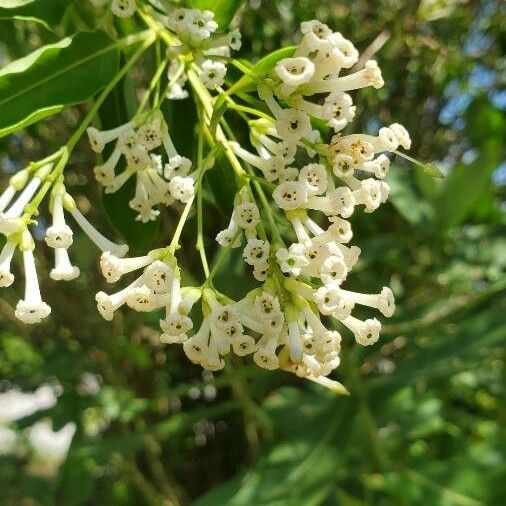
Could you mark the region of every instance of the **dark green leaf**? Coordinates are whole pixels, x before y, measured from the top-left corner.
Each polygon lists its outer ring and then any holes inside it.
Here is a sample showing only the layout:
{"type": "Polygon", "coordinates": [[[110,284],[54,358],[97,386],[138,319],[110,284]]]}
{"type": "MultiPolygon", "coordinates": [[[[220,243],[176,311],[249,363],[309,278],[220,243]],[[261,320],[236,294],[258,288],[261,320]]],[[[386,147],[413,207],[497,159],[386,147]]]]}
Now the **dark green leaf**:
{"type": "Polygon", "coordinates": [[[63,107],[86,101],[112,80],[118,69],[119,55],[118,43],[102,31],[79,33],[73,37],[66,38],[55,44],[45,46],[25,57],[15,61],[0,71],[0,137],[4,136],[60,111],[63,107]]]}
{"type": "Polygon", "coordinates": [[[57,26],[61,21],[68,7],[76,1],[74,0],[4,0],[0,9],[0,19],[18,19],[34,21],[42,24],[48,28],[57,26]]]}

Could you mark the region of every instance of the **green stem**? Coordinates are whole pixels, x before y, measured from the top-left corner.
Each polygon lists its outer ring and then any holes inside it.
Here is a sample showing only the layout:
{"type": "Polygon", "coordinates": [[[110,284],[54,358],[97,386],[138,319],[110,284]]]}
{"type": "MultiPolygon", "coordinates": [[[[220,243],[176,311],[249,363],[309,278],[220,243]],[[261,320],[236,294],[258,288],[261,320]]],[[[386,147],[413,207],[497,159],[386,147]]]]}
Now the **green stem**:
{"type": "MultiPolygon", "coordinates": [[[[144,95],[138,109],[139,112],[142,112],[145,108],[149,101],[149,98],[153,92],[158,86],[164,70],[169,60],[164,60],[157,68],[157,70],[153,76],[148,89],[144,95]]],[[[155,102],[157,105],[160,101],[160,98],[159,93],[155,95],[155,102]]]]}
{"type": "MultiPolygon", "coordinates": [[[[210,273],[203,237],[203,201],[202,178],[200,178],[199,184],[196,189],[197,195],[197,233],[196,248],[199,254],[206,279],[210,273]]],[[[202,168],[204,136],[202,125],[199,130],[198,145],[198,166],[202,168]]]]}

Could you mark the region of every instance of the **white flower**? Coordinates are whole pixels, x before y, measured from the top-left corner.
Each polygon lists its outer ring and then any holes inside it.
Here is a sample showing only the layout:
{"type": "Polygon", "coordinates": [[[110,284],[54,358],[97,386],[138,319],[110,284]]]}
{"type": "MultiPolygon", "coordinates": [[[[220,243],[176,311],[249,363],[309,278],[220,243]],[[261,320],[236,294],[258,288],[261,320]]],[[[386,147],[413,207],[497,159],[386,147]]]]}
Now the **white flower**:
{"type": "Polygon", "coordinates": [[[304,244],[295,243],[290,246],[288,250],[284,248],[279,249],[276,253],[276,256],[281,269],[284,272],[295,276],[299,276],[302,268],[308,265],[309,261],[306,257],[304,244]]]}
{"type": "Polygon", "coordinates": [[[8,240],[0,253],[0,287],[9,287],[14,281],[14,275],[10,272],[12,258],[17,246],[15,242],[8,240]]]}
{"type": "Polygon", "coordinates": [[[126,303],[128,306],[136,311],[143,312],[150,312],[157,308],[157,301],[154,292],[150,288],[145,285],[141,285],[133,288],[129,291],[126,297],[126,303]]]}
{"type": "Polygon", "coordinates": [[[307,165],[302,168],[299,174],[299,180],[306,184],[308,194],[313,195],[319,195],[327,190],[328,179],[327,178],[327,173],[324,165],[312,163],[307,165]]]}
{"type": "Polygon", "coordinates": [[[290,181],[281,183],[277,186],[273,193],[274,200],[279,207],[285,210],[289,210],[304,206],[307,203],[308,199],[307,191],[305,185],[299,182],[293,182],[290,181]]]}
{"type": "Polygon", "coordinates": [[[239,356],[245,356],[252,353],[256,350],[256,343],[254,339],[250,336],[245,334],[241,334],[236,336],[231,340],[234,353],[239,356]]]}
{"type": "Polygon", "coordinates": [[[100,260],[100,266],[103,276],[109,283],[113,283],[119,280],[122,276],[126,274],[142,268],[152,262],[152,258],[149,254],[141,257],[127,258],[121,258],[116,256],[108,250],[102,253],[100,260]]]}
{"type": "Polygon", "coordinates": [[[145,123],[138,129],[137,133],[137,137],[140,143],[149,151],[154,150],[162,144],[162,127],[161,118],[155,117],[150,121],[145,123]]]}
{"type": "Polygon", "coordinates": [[[276,129],[280,136],[285,140],[291,142],[295,142],[309,135],[311,131],[310,117],[306,112],[291,108],[285,109],[277,116],[276,129]]]}
{"type": "Polygon", "coordinates": [[[63,194],[59,191],[54,194],[51,212],[52,212],[52,225],[46,230],[45,239],[48,246],[52,248],[63,248],[67,249],[73,244],[73,233],[71,228],[66,224],[64,215],[63,200],[63,194]]]}
{"type": "Polygon", "coordinates": [[[188,316],[177,313],[170,313],[164,320],[160,320],[160,325],[163,332],[160,338],[160,341],[167,344],[180,343],[184,342],[187,338],[187,334],[193,327],[193,322],[188,316]]]}
{"type": "Polygon", "coordinates": [[[279,368],[279,360],[276,355],[277,341],[275,337],[269,336],[267,339],[263,338],[258,342],[257,347],[257,351],[254,353],[253,358],[256,364],[265,369],[272,370],[279,368]]]}
{"type": "Polygon", "coordinates": [[[250,265],[254,266],[260,263],[265,263],[268,258],[270,246],[267,240],[263,241],[257,238],[249,239],[243,252],[243,257],[246,262],[250,265]]]}
{"type": "Polygon", "coordinates": [[[88,137],[92,150],[98,153],[102,152],[106,144],[112,141],[117,139],[124,134],[132,130],[133,122],[129,122],[125,124],[117,127],[113,129],[104,131],[100,131],[93,127],[89,127],[86,132],[87,132],[88,137]]]}
{"type": "Polygon", "coordinates": [[[356,108],[353,104],[351,96],[349,94],[341,92],[333,92],[328,95],[325,100],[323,106],[323,117],[328,120],[329,125],[337,132],[341,131],[349,123],[354,120],[356,108]]]}
{"type": "Polygon", "coordinates": [[[315,65],[309,58],[303,57],[295,57],[293,58],[286,58],[279,61],[275,68],[276,73],[283,83],[280,89],[281,96],[287,96],[296,90],[298,86],[310,82],[315,73],[315,65]]]}
{"type": "Polygon", "coordinates": [[[173,176],[169,183],[169,188],[171,196],[183,203],[188,203],[194,196],[195,192],[194,183],[194,179],[191,177],[173,176]]]}
{"type": "Polygon", "coordinates": [[[160,260],[156,260],[149,265],[144,274],[145,282],[146,284],[154,293],[159,294],[166,293],[171,290],[174,282],[178,282],[178,278],[174,277],[174,273],[171,267],[166,263],[160,260]]]}
{"type": "Polygon", "coordinates": [[[46,303],[42,301],[40,291],[33,253],[32,249],[23,250],[23,258],[25,277],[25,297],[17,303],[15,315],[18,319],[27,324],[32,324],[39,323],[50,314],[51,309],[46,303]]]}
{"type": "Polygon", "coordinates": [[[330,255],[324,262],[320,269],[320,275],[323,283],[327,284],[335,282],[342,282],[346,278],[348,271],[346,264],[342,256],[330,255]]]}
{"type": "Polygon", "coordinates": [[[377,342],[379,338],[379,334],[381,330],[381,323],[375,318],[362,321],[352,316],[349,316],[341,321],[341,322],[354,333],[355,339],[359,344],[366,346],[371,345],[377,342]]]}
{"type": "Polygon", "coordinates": [[[67,249],[63,248],[55,248],[55,267],[51,270],[50,277],[54,280],[61,281],[59,280],[69,281],[74,279],[78,277],[80,273],[79,268],[74,266],[71,264],[67,249]]]}
{"type": "Polygon", "coordinates": [[[135,12],[136,8],[136,0],[112,0],[111,6],[111,10],[113,14],[119,17],[128,17],[132,16],[135,12]]]}
{"type": "Polygon", "coordinates": [[[265,262],[260,262],[255,264],[253,270],[253,275],[256,280],[261,282],[266,280],[269,269],[269,265],[267,261],[263,261],[265,262]]]}
{"type": "Polygon", "coordinates": [[[409,134],[403,125],[395,123],[389,127],[394,134],[398,142],[404,149],[409,150],[411,147],[411,140],[409,134]]]}
{"type": "Polygon", "coordinates": [[[164,171],[164,175],[166,179],[170,179],[175,176],[185,176],[189,173],[192,166],[192,162],[187,158],[179,155],[175,155],[170,158],[167,164],[165,164],[164,171]]]}
{"type": "Polygon", "coordinates": [[[242,228],[247,229],[254,229],[260,220],[260,216],[258,208],[254,203],[247,202],[239,205],[234,208],[233,215],[234,220],[237,225],[242,228]]]}
{"type": "Polygon", "coordinates": [[[365,180],[361,181],[361,185],[360,189],[355,191],[354,194],[355,202],[358,204],[363,204],[365,207],[365,212],[369,213],[372,212],[378,208],[382,202],[382,187],[380,182],[375,179],[370,178],[365,180]]]}
{"type": "Polygon", "coordinates": [[[224,84],[225,77],[227,70],[226,66],[222,62],[207,60],[202,63],[199,73],[199,77],[204,85],[209,89],[213,90],[220,86],[224,84]]]}
{"type": "Polygon", "coordinates": [[[136,144],[125,154],[129,169],[130,168],[137,171],[145,169],[151,166],[152,162],[151,158],[147,149],[144,145],[140,144],[136,144]]]}

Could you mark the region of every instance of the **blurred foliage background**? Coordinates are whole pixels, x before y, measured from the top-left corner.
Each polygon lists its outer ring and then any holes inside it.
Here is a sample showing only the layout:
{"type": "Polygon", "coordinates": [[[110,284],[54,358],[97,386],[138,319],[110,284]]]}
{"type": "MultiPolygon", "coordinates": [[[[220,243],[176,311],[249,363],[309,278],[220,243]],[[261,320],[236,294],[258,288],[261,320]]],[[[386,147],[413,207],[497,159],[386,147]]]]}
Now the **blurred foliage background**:
{"type": "MultiPolygon", "coordinates": [[[[96,270],[97,253],[86,239],[78,237],[74,254],[83,274],[76,283],[56,285],[43,273],[42,289],[54,312],[49,322],[35,328],[22,326],[12,316],[19,289],[0,292],[0,391],[35,391],[43,384],[56,385],[57,403],[49,402],[34,413],[0,417],[0,429],[16,435],[15,443],[0,436],[0,505],[112,505],[281,506],[500,505],[506,503],[505,428],[506,257],[505,68],[505,5],[498,0],[364,0],[323,2],[319,0],[249,0],[234,20],[243,33],[242,57],[254,59],[296,40],[299,22],[317,17],[350,38],[360,50],[376,55],[387,83],[383,89],[357,92],[357,131],[372,130],[396,120],[409,128],[413,141],[412,156],[437,163],[447,177],[437,181],[397,159],[389,180],[393,190],[390,202],[373,215],[354,215],[355,243],[362,247],[362,258],[350,281],[353,289],[374,292],[387,283],[395,292],[399,309],[385,327],[379,344],[367,349],[353,345],[351,336],[345,335],[343,362],[335,377],[349,388],[352,396],[340,397],[288,374],[261,370],[247,363],[233,362],[220,374],[203,373],[175,347],[164,347],[158,342],[157,315],[123,314],[109,324],[101,320],[94,307],[93,294],[104,286],[96,270]],[[66,459],[30,446],[30,426],[47,418],[56,431],[72,421],[76,430],[66,459]]],[[[60,147],[87,109],[78,107],[0,141],[1,180],[28,163],[60,147]]],[[[2,65],[72,31],[94,26],[88,7],[76,1],[56,34],[27,21],[0,21],[0,61],[2,65]]],[[[70,190],[93,221],[110,230],[99,192],[90,175],[95,160],[84,141],[72,158],[67,177],[70,190]]],[[[176,144],[190,154],[194,148],[190,101],[182,101],[166,111],[170,122],[178,124],[176,144]]],[[[185,272],[189,279],[200,276],[191,223],[183,239],[185,272]]],[[[228,293],[249,282],[235,257],[218,283],[228,293]]],[[[211,252],[213,233],[225,225],[226,216],[209,195],[206,216],[211,252]]],[[[172,231],[176,214],[164,216],[156,241],[164,244],[172,231]]],[[[141,88],[152,64],[147,57],[134,77],[141,88]]],[[[39,247],[38,258],[47,273],[53,260],[39,247]]],[[[111,100],[102,111],[105,116],[115,111],[111,100]]]]}

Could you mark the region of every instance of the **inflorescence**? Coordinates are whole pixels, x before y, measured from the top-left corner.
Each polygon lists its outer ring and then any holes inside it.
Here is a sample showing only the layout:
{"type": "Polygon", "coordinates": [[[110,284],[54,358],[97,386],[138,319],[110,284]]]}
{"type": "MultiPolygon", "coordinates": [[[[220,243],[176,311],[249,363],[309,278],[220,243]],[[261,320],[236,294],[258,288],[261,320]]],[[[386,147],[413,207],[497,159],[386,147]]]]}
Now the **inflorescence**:
{"type": "MultiPolygon", "coordinates": [[[[189,360],[209,370],[223,369],[227,354],[251,355],[256,364],[267,369],[281,368],[317,381],[338,367],[341,339],[337,323],[350,330],[359,345],[373,345],[378,339],[382,323],[375,317],[363,320],[352,315],[356,304],[372,308],[389,318],[396,307],[391,289],[384,287],[376,294],[356,293],[345,288],[348,277],[359,258],[361,248],[350,244],[353,234],[349,219],[358,208],[370,214],[388,199],[389,187],[385,180],[391,162],[386,153],[410,148],[410,136],[398,122],[380,129],[376,135],[341,132],[354,121],[356,110],[350,92],[366,87],[381,88],[384,83],[377,61],[370,60],[354,71],[360,56],[351,42],[319,21],[301,23],[302,38],[291,57],[280,60],[268,74],[255,80],[257,95],[265,105],[263,112],[243,107],[250,135],[249,146],[236,142],[223,119],[214,138],[209,129],[216,96],[226,95],[231,109],[241,109],[223,89],[231,52],[240,48],[240,32],[220,33],[212,12],[178,8],[161,21],[149,18],[160,30],[167,45],[166,67],[167,85],[162,97],[147,111],[145,102],[132,121],[111,130],[86,129],[92,150],[101,154],[108,145],[109,155],[93,172],[106,193],[116,192],[131,178],[135,178],[135,194],[129,203],[141,223],[157,219],[162,209],[178,201],[188,209],[202,190],[202,179],[214,163],[214,156],[192,161],[179,154],[160,108],[161,101],[186,98],[192,91],[200,104],[200,142],[224,150],[241,184],[229,223],[216,237],[224,256],[233,248],[242,249],[242,256],[259,285],[239,300],[233,300],[213,287],[214,268],[210,273],[203,251],[204,285],[196,287],[183,286],[176,256],[180,229],[169,246],[138,257],[127,258],[128,246],[108,241],[82,214],[64,186],[63,171],[65,161],[56,157],[46,163],[34,164],[13,176],[0,197],[0,232],[8,239],[0,255],[0,286],[7,287],[15,281],[9,265],[16,250],[22,253],[25,276],[25,295],[16,308],[16,316],[25,323],[38,323],[49,315],[51,309],[41,298],[34,257],[35,242],[28,228],[38,211],[40,188],[51,188],[49,207],[53,222],[44,235],[47,246],[54,249],[55,265],[49,276],[56,281],[74,279],[80,274],[68,256],[74,234],[66,218],[69,214],[102,252],[99,265],[106,281],[112,284],[138,273],[111,295],[101,291],[95,296],[99,313],[109,321],[123,305],[141,313],[166,309],[160,322],[162,343],[181,344],[189,360]],[[203,318],[199,328],[194,328],[193,316],[200,300],[203,318]]],[[[136,8],[135,0],[91,0],[96,7],[108,3],[115,16],[132,16],[136,8]]]]}

